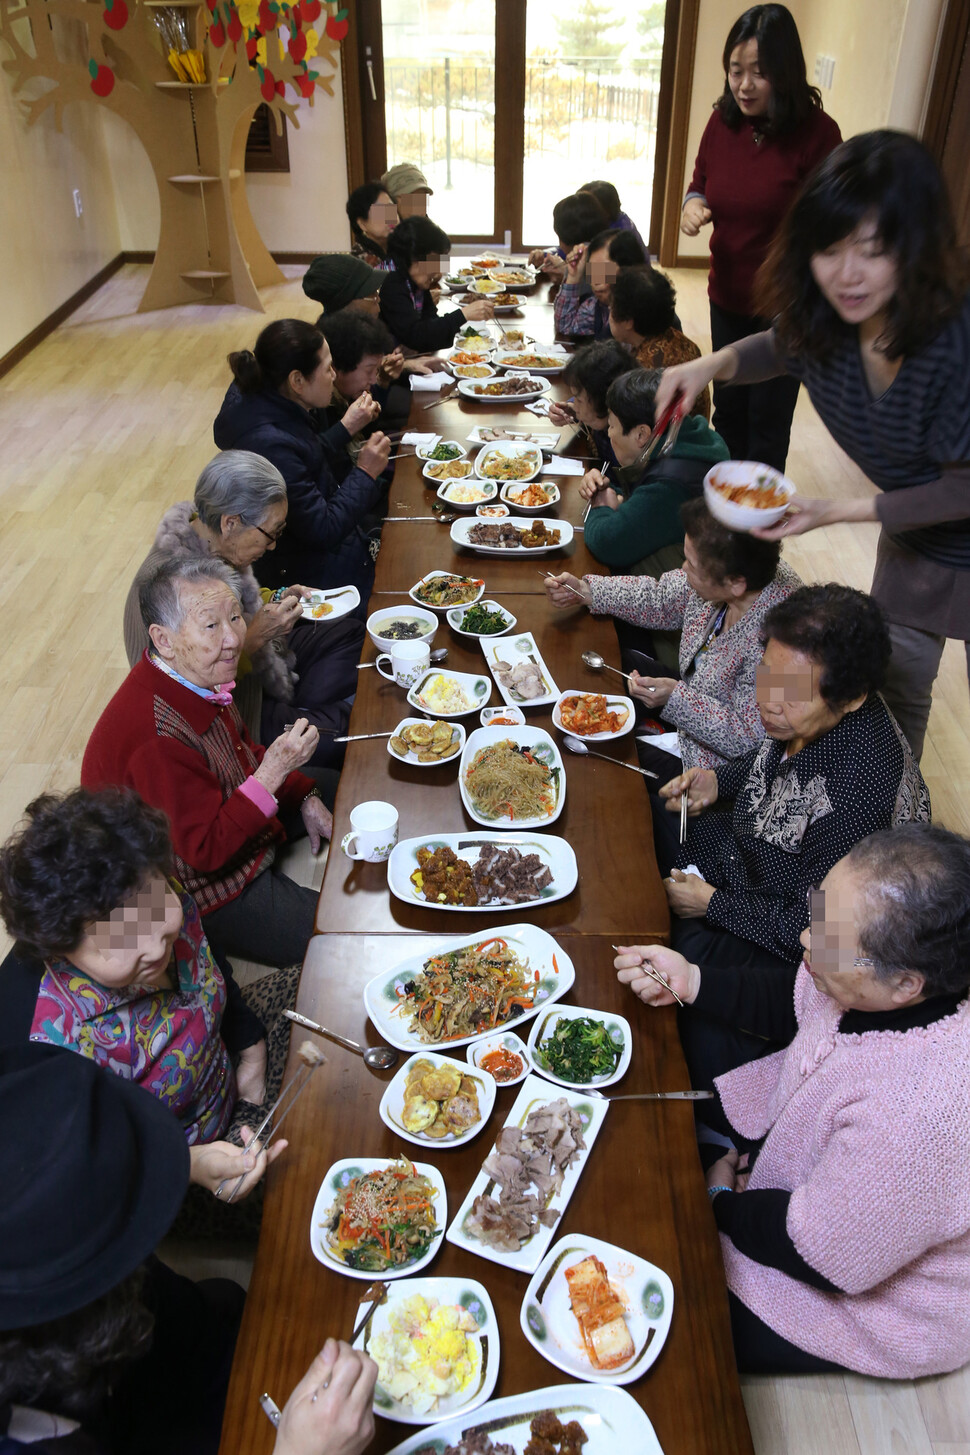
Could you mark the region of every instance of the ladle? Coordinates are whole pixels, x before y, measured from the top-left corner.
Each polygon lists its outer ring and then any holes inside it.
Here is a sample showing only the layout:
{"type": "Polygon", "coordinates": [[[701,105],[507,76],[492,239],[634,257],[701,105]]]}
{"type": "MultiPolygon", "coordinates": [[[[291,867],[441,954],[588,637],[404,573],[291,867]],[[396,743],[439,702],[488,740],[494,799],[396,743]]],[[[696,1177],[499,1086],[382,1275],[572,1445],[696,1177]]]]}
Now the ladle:
{"type": "Polygon", "coordinates": [[[657,774],[589,748],[587,744],[575,737],[567,735],[564,739],[564,744],[569,752],[583,756],[589,755],[598,757],[622,767],[638,773],[648,778],[657,779],[657,774]]]}
{"type": "Polygon", "coordinates": [[[399,1058],[398,1050],[385,1046],[364,1048],[359,1044],[332,1031],[294,1011],[286,1010],[282,1013],[292,1021],[361,1055],[366,1065],[372,1069],[383,1070],[392,1067],[399,1058]]]}
{"type": "Polygon", "coordinates": [[[582,652],[582,660],[590,669],[597,672],[607,670],[615,673],[629,682],[631,679],[630,675],[609,665],[599,653],[591,650],[582,652]]]}

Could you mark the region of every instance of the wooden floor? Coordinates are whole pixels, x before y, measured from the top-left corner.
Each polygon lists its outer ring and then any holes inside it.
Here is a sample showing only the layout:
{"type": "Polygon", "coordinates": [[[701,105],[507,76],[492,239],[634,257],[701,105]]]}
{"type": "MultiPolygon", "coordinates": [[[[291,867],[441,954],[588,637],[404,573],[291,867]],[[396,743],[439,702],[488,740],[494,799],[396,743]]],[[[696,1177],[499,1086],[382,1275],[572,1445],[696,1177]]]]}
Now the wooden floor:
{"type": "MultiPolygon", "coordinates": [[[[133,572],[146,553],[163,509],[191,494],[196,476],[213,453],[212,423],[229,380],[226,354],[251,345],[259,328],[273,317],[297,316],[312,320],[318,312],[295,281],[264,291],[265,318],[235,307],[189,307],[140,316],[135,311],[148,274],[144,266],[128,265],[0,383],[0,415],[3,573],[0,579],[0,675],[6,706],[0,718],[0,837],[6,836],[31,798],[42,790],[76,785],[84,746],[98,715],[127,672],[121,632],[123,603],[133,572]]],[[[758,1455],[970,1455],[970,1370],[944,1379],[897,1385],[851,1377],[745,1380],[745,1395],[758,1455]]],[[[970,833],[970,723],[963,648],[951,642],[945,651],[923,763],[938,822],[970,833]]],[[[804,493],[821,496],[867,494],[872,488],[827,435],[803,393],[796,414],[788,471],[804,493]]],[[[877,527],[837,526],[788,543],[785,555],[806,580],[839,580],[866,589],[871,578],[877,527]]],[[[687,270],[674,274],[685,331],[709,348],[704,273],[687,270]]]]}

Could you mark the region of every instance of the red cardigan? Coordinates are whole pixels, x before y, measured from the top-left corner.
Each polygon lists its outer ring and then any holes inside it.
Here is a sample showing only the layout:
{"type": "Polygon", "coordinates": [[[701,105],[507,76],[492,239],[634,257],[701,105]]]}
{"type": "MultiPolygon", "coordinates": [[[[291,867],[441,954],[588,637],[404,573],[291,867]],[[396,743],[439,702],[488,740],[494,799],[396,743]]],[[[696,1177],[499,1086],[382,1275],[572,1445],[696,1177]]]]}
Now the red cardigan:
{"type": "MultiPolygon", "coordinates": [[[[253,742],[235,706],[220,706],[199,696],[152,665],[146,654],[135,665],[98,720],[85,751],[81,773],[82,785],[91,788],[112,784],[133,788],[149,803],[165,811],[170,821],[177,877],[194,896],[203,915],[235,898],[258,871],[270,849],[287,837],[279,817],[269,816],[239,789],[261,762],[265,749],[253,742]]],[[[293,770],[276,796],[280,807],[297,807],[313,788],[313,781],[293,770]]]]}
{"type": "Polygon", "coordinates": [[[708,291],[712,302],[727,311],[746,316],[754,316],[752,295],[755,276],[787,211],[805,179],[842,140],[836,121],[815,107],[806,122],[793,132],[756,143],[754,126],[744,119],[737,132],[728,127],[715,109],[703,133],[688,193],[703,195],[712,213],[711,260],[708,291]]]}

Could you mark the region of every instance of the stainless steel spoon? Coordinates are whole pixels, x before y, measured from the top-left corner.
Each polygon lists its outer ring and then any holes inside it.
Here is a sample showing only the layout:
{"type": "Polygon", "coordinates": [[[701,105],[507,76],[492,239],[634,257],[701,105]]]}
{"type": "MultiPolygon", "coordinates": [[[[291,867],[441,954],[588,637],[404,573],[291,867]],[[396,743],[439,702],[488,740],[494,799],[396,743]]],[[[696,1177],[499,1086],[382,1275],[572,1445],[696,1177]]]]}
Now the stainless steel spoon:
{"type": "Polygon", "coordinates": [[[623,768],[636,772],[647,778],[657,779],[658,774],[591,749],[580,739],[567,735],[564,739],[564,744],[568,751],[575,754],[584,756],[589,755],[601,758],[623,768]]]}
{"type": "Polygon", "coordinates": [[[629,682],[631,679],[630,675],[609,665],[599,653],[591,650],[582,652],[582,660],[590,669],[597,672],[607,670],[615,673],[629,682]]]}
{"type": "Polygon", "coordinates": [[[365,1064],[372,1069],[388,1069],[396,1063],[400,1055],[396,1049],[386,1046],[365,1048],[354,1042],[291,1010],[286,1010],[282,1013],[293,1022],[324,1037],[329,1039],[362,1056],[365,1064]]]}
{"type": "Polygon", "coordinates": [[[408,521],[429,522],[436,522],[445,525],[449,525],[457,519],[456,514],[448,512],[427,516],[391,516],[385,517],[383,523],[408,521]]]}
{"type": "MultiPolygon", "coordinates": [[[[434,650],[430,653],[430,663],[437,664],[444,662],[448,656],[448,647],[442,647],[434,650]]],[[[366,662],[357,664],[358,671],[364,668],[377,666],[375,662],[366,662]]]]}

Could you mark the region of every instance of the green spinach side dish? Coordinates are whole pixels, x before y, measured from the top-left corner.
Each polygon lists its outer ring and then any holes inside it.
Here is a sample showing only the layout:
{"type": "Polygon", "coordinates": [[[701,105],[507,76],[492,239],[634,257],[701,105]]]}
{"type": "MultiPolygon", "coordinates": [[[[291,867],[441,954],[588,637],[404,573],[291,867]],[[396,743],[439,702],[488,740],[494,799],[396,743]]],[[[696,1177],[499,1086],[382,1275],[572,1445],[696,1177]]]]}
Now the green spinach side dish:
{"type": "Polygon", "coordinates": [[[553,1034],[536,1045],[536,1058],[540,1064],[564,1080],[579,1084],[587,1084],[595,1078],[610,1074],[615,1070],[621,1056],[621,1049],[611,1038],[604,1023],[588,1017],[561,1019],[557,1022],[553,1034]]]}

